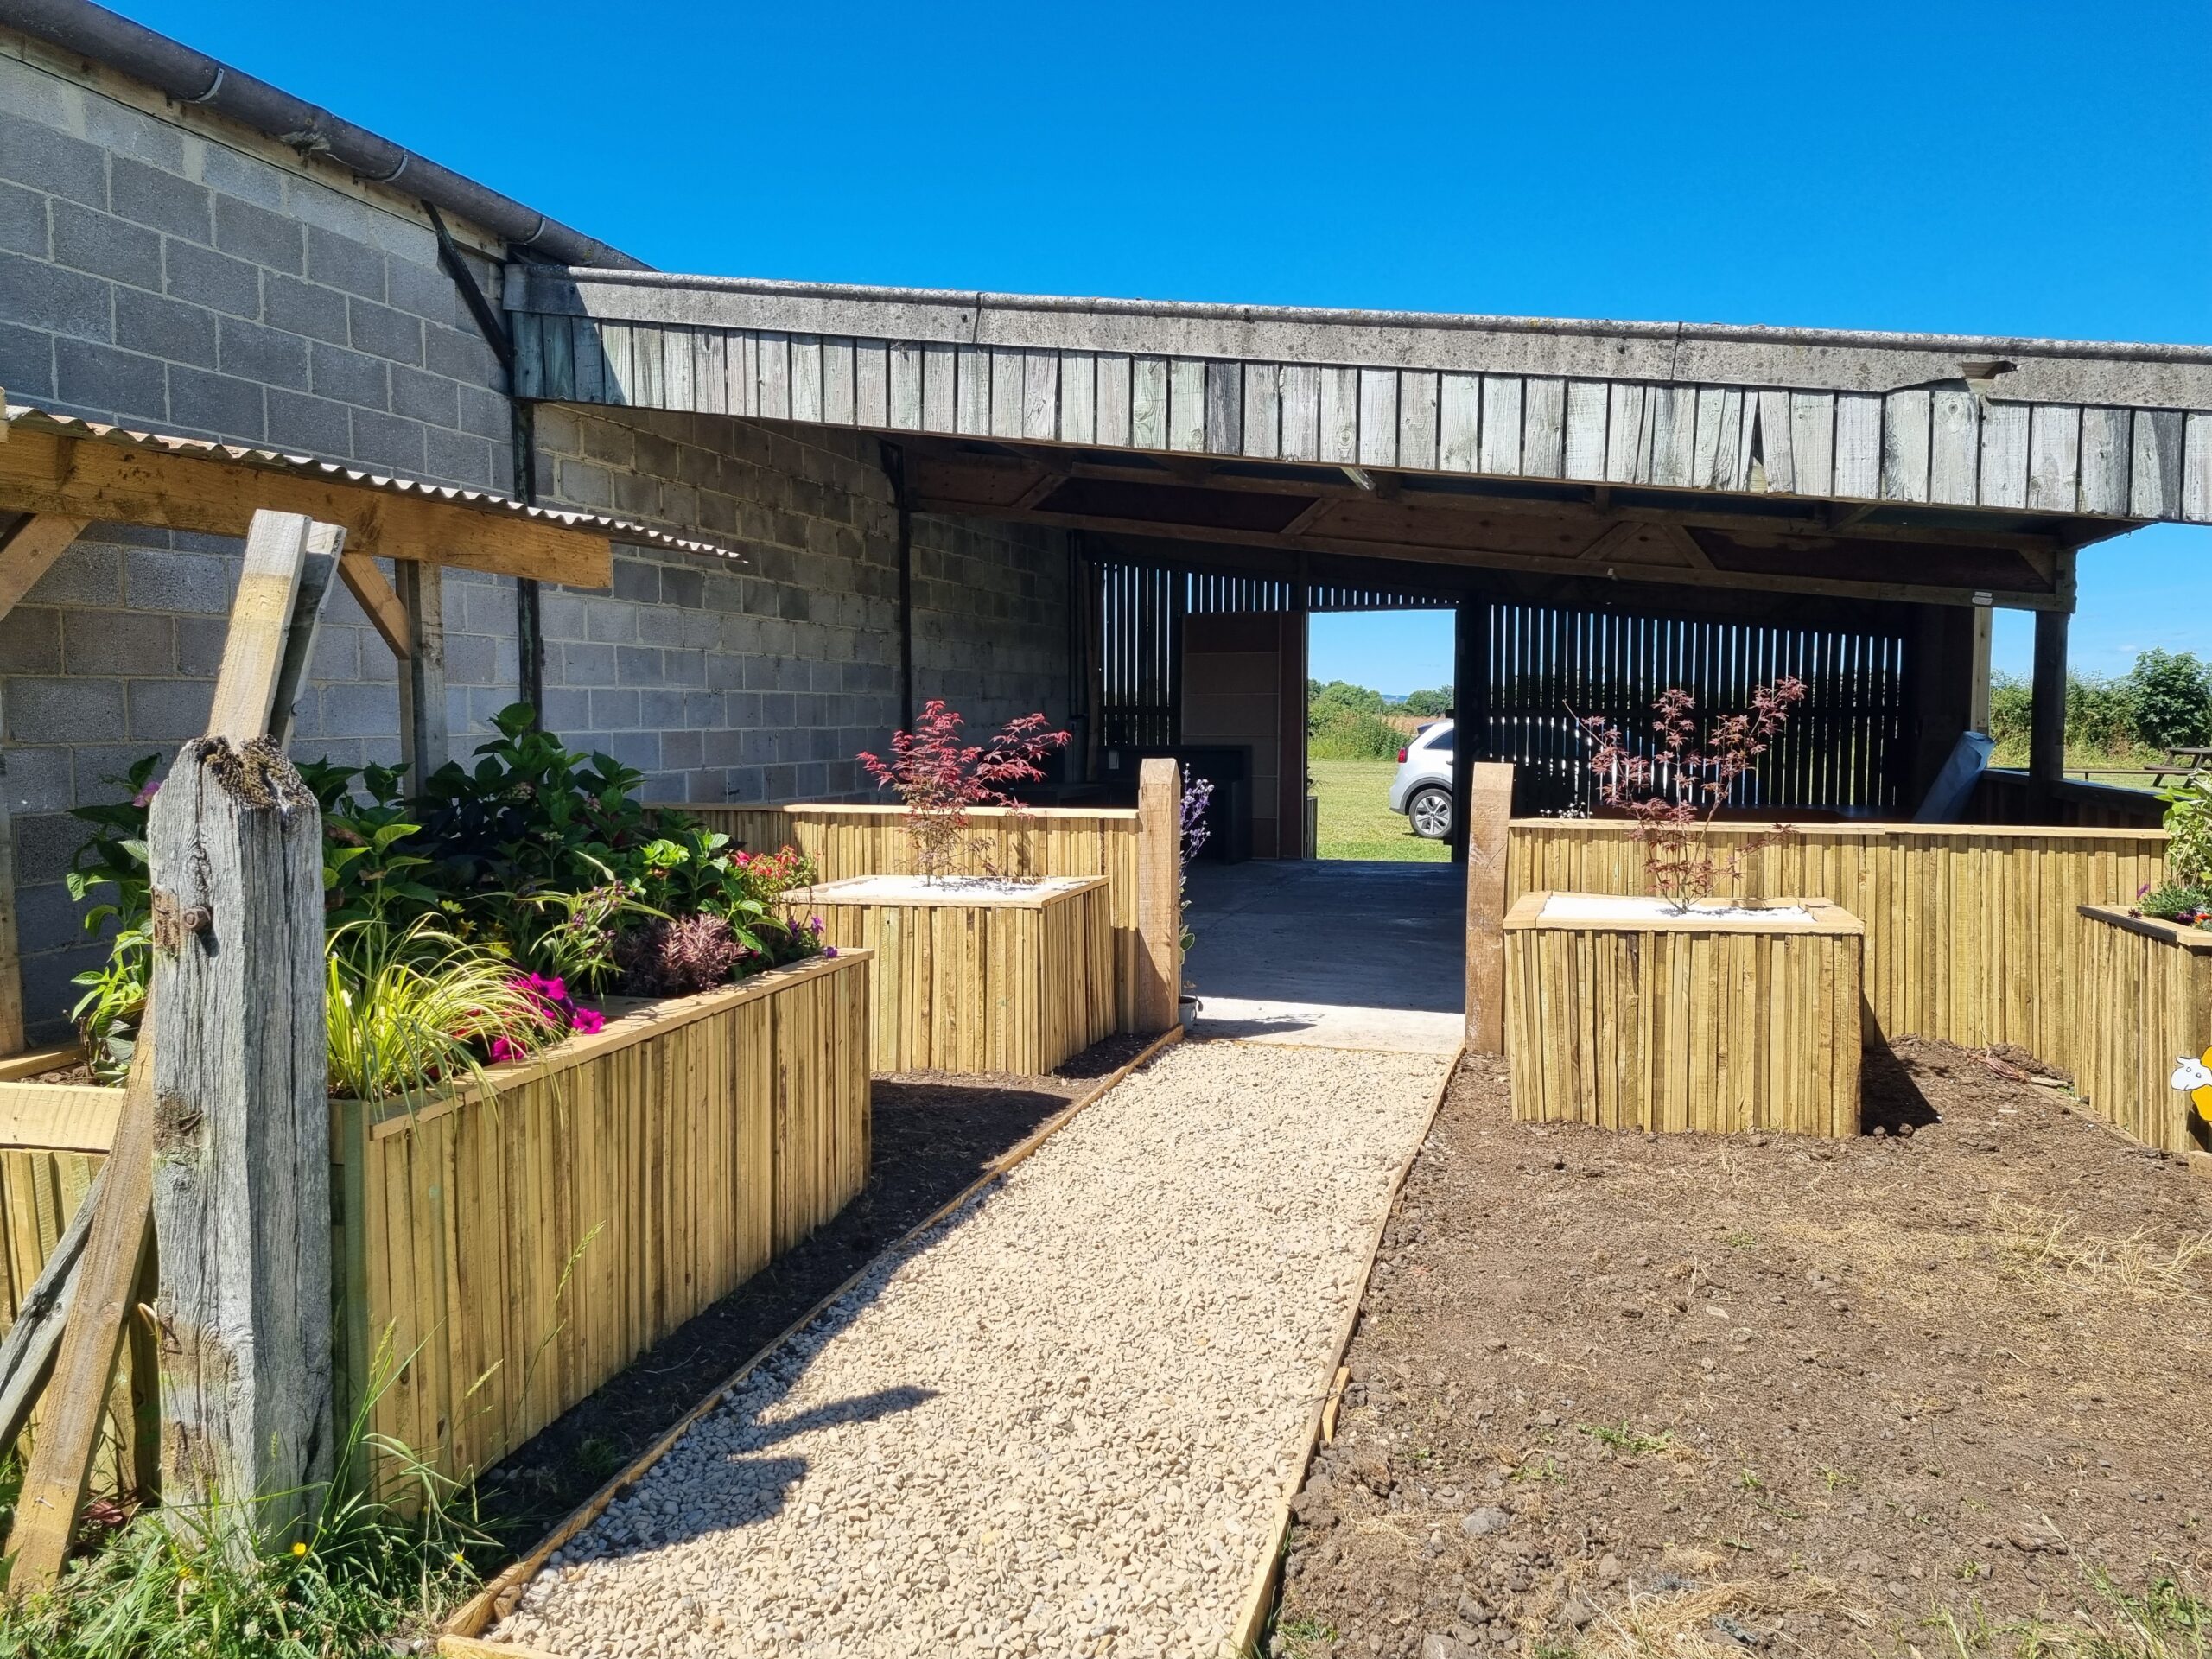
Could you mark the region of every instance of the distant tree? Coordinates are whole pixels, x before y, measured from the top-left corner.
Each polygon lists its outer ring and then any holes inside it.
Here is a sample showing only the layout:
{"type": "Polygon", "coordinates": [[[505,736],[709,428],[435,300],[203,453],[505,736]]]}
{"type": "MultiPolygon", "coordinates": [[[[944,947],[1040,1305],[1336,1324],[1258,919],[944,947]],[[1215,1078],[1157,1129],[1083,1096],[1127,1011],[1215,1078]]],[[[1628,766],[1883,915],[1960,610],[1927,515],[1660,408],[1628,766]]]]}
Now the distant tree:
{"type": "Polygon", "coordinates": [[[1432,690],[1417,690],[1407,696],[1402,705],[1406,712],[1420,716],[1429,717],[1441,716],[1449,714],[1453,705],[1453,693],[1449,687],[1432,690]]]}
{"type": "Polygon", "coordinates": [[[2143,741],[2154,745],[2200,745],[2212,740],[2212,673],[2192,652],[2172,653],[2154,648],[2139,654],[2123,684],[2133,708],[2134,730],[2143,741]]]}
{"type": "Polygon", "coordinates": [[[1327,708],[1368,711],[1380,715],[1386,707],[1386,701],[1378,691],[1338,680],[1324,683],[1308,679],[1308,710],[1327,708]]]}

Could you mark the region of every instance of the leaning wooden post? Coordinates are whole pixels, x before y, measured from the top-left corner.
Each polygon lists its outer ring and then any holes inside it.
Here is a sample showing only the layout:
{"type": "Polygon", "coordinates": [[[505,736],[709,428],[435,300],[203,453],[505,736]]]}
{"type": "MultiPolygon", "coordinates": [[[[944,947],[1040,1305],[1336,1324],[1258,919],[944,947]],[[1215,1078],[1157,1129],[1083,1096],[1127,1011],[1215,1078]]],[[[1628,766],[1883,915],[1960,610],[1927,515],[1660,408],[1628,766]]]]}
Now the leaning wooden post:
{"type": "Polygon", "coordinates": [[[1136,1029],[1144,1034],[1163,1032],[1176,1022],[1181,976],[1180,856],[1180,774],[1178,764],[1171,759],[1146,759],[1141,765],[1138,810],[1137,959],[1136,1029]]]}
{"type": "Polygon", "coordinates": [[[315,800],[267,731],[305,549],[307,520],[264,513],[256,517],[208,736],[186,745],[152,804],[148,830],[155,957],[150,999],[156,1108],[153,1211],[159,1258],[164,1498],[170,1506],[223,1503],[222,1525],[282,1540],[308,1516],[333,1465],[330,1205],[321,821],[315,800]]]}
{"type": "Polygon", "coordinates": [[[1468,1053],[1496,1054],[1503,1052],[1504,957],[1503,920],[1507,906],[1509,850],[1514,768],[1510,763],[1473,763],[1465,815],[1467,827],[1465,1040],[1468,1053]]]}

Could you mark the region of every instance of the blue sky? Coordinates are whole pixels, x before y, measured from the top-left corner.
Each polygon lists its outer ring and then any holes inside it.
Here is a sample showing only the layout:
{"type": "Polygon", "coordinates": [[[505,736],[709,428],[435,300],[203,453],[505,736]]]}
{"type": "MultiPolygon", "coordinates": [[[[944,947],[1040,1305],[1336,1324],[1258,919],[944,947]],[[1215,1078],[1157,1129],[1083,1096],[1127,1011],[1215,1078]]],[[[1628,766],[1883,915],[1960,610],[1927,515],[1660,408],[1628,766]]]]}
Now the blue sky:
{"type": "MultiPolygon", "coordinates": [[[[664,268],[698,272],[1077,294],[2191,342],[2212,341],[2212,126],[2203,119],[2212,9],[2202,3],[1763,4],[1162,5],[607,5],[386,0],[368,28],[334,29],[328,13],[228,0],[121,0],[125,13],[383,132],[664,268]]],[[[2113,672],[2145,645],[2212,649],[2212,531],[2160,528],[2083,554],[2075,661],[2113,672]]],[[[1327,629],[1343,676],[1401,691],[1420,623],[1327,629]]],[[[2024,620],[1999,618],[1999,666],[2026,667],[2024,620]]]]}

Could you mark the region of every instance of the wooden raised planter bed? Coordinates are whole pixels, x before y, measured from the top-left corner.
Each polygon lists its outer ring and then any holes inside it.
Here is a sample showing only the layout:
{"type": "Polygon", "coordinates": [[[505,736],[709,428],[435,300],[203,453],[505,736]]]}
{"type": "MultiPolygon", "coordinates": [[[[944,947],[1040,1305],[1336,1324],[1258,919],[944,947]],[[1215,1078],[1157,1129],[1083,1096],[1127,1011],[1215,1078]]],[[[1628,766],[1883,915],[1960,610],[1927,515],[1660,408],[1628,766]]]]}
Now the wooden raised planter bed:
{"type": "MultiPolygon", "coordinates": [[[[569,1039],[531,1061],[489,1069],[490,1090],[470,1086],[420,1104],[332,1103],[333,1271],[340,1277],[336,1366],[342,1413],[380,1384],[371,1425],[454,1475],[488,1466],[540,1431],[657,1341],[734,1289],[842,1208],[864,1185],[869,1167],[868,953],[857,951],[783,968],[695,998],[612,1002],[601,1033],[569,1039]]],[[[122,1091],[0,1082],[0,1122],[19,1124],[0,1191],[15,1297],[26,1288],[67,1217],[22,1208],[65,1178],[79,1198],[93,1161],[85,1151],[22,1151],[38,1125],[72,1122],[122,1091]],[[44,1242],[19,1251],[25,1233],[44,1242]]]]}
{"type": "Polygon", "coordinates": [[[872,1064],[877,1071],[931,1070],[1042,1075],[1116,1030],[1114,946],[1109,884],[1103,877],[1056,877],[1014,884],[951,877],[931,885],[912,875],[874,875],[828,883],[791,897],[793,906],[820,915],[830,943],[876,952],[872,1064]]]}
{"type": "Polygon", "coordinates": [[[2191,1157],[2201,1173],[2212,1173],[2205,1160],[2212,1148],[2212,1129],[2188,1095],[2171,1087],[2177,1059],[2200,1057],[2212,1043],[2212,931],[2132,914],[2122,906],[2080,905],[2085,931],[2082,981],[2062,994],[2088,1017],[2081,1019],[2075,1059],[2077,1090],[2097,1116],[2139,1142],[2168,1153],[2191,1157]]]}
{"type": "Polygon", "coordinates": [[[1731,918],[1669,914],[1656,901],[1535,892],[1525,894],[1506,916],[1506,1035],[1514,1116],[1526,1121],[1580,1122],[1609,1128],[1727,1132],[1761,1129],[1844,1137],[1859,1128],[1862,924],[1824,899],[1765,899],[1745,907],[1775,914],[1731,918]]]}

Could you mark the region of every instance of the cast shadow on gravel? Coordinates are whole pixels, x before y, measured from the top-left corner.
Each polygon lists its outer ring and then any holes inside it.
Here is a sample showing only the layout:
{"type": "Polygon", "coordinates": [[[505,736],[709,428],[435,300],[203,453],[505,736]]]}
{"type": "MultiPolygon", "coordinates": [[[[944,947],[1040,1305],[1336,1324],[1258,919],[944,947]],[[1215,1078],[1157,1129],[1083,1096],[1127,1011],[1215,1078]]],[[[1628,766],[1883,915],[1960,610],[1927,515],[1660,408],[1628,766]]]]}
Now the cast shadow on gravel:
{"type": "Polygon", "coordinates": [[[1910,1133],[1936,1123],[1940,1117],[1918,1085],[1909,1065],[1885,1042],[1877,1042],[1862,1052],[1859,1132],[1870,1135],[1896,1135],[1901,1130],[1910,1133]]]}

